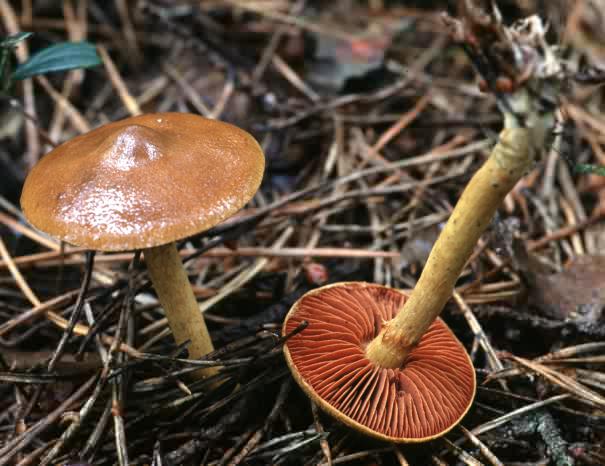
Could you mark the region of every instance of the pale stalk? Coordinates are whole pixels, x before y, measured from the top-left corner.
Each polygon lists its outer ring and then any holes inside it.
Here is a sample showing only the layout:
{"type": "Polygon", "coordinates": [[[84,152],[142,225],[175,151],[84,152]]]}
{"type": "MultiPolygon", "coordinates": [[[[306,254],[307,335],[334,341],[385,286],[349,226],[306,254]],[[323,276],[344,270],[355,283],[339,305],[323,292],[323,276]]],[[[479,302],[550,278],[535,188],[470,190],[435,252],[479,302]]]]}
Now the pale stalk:
{"type": "MultiPolygon", "coordinates": [[[[147,249],[144,252],[145,261],[154,287],[165,313],[175,341],[179,345],[189,340],[190,342],[187,347],[190,359],[199,359],[214,350],[208,330],[174,242],[169,244],[147,249]]],[[[217,372],[217,367],[211,367],[198,370],[193,373],[194,378],[201,378],[212,375],[217,372]]]]}
{"type": "MultiPolygon", "coordinates": [[[[553,120],[552,115],[536,117],[526,122],[527,127],[519,127],[516,119],[509,115],[505,119],[505,126],[489,158],[470,180],[432,250],[420,278],[411,295],[394,319],[385,324],[381,332],[366,348],[366,356],[380,367],[393,368],[402,366],[410,352],[438,315],[452,295],[455,283],[481,235],[487,227],[505,197],[533,163],[536,149],[543,146],[548,129],[552,128],[553,120]]],[[[527,97],[518,100],[524,105],[528,105],[527,97]]]]}

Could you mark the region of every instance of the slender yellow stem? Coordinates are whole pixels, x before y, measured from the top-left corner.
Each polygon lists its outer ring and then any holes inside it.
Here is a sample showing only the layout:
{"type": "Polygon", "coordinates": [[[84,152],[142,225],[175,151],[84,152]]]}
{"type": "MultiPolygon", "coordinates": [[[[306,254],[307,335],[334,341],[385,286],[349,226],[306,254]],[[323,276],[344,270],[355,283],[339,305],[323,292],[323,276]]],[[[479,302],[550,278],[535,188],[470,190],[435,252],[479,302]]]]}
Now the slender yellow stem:
{"type": "MultiPolygon", "coordinates": [[[[190,339],[188,350],[190,359],[197,359],[213,351],[213,345],[203,317],[196,300],[187,275],[184,269],[178,252],[174,243],[173,243],[144,250],[146,264],[153,284],[159,299],[163,307],[175,340],[179,345],[190,339]]],[[[217,368],[204,368],[193,373],[196,378],[201,378],[216,373],[217,368]]]]}
{"type": "Polygon", "coordinates": [[[494,148],[489,158],[469,182],[433,248],[419,280],[411,295],[395,318],[386,324],[381,333],[366,347],[366,354],[370,360],[382,367],[400,367],[405,361],[408,354],[441,311],[452,294],[455,283],[479,238],[490,222],[495,212],[507,194],[528,169],[533,160],[534,147],[533,134],[528,128],[505,128],[500,135],[499,142],[494,148]]]}

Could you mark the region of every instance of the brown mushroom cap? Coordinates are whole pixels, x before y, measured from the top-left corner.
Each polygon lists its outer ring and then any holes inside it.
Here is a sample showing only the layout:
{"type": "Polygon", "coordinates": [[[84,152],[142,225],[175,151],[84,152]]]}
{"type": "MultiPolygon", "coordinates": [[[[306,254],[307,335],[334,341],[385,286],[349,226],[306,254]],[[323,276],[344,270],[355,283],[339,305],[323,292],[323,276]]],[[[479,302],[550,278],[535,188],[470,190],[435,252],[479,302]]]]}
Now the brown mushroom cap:
{"type": "Polygon", "coordinates": [[[185,113],[158,113],[138,116],[105,125],[68,141],[54,149],[35,166],[26,179],[21,198],[22,208],[28,220],[37,228],[68,243],[97,250],[116,251],[146,248],[166,244],[208,229],[232,215],[249,201],[260,185],[264,169],[264,158],[261,148],[250,134],[232,125],[185,113]]]}
{"type": "Polygon", "coordinates": [[[457,424],[470,408],[475,392],[475,371],[465,349],[441,319],[436,320],[409,355],[404,367],[397,369],[385,369],[376,366],[365,357],[365,347],[380,331],[384,322],[392,319],[407,297],[403,292],[383,286],[360,282],[332,284],[309,292],[296,302],[289,313],[284,324],[284,335],[292,332],[306,320],[308,327],[288,340],[285,347],[286,359],[299,385],[322,408],[344,423],[371,436],[394,442],[422,442],[443,435],[457,424]]]}

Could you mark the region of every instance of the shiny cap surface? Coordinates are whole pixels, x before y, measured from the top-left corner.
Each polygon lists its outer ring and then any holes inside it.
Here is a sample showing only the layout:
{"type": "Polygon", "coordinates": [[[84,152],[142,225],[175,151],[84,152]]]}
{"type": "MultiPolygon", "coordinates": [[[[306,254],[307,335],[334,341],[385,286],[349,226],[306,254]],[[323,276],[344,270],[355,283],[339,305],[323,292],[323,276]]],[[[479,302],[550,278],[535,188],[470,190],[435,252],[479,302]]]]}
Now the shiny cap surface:
{"type": "Polygon", "coordinates": [[[65,142],[50,152],[32,169],[25,182],[21,198],[21,206],[26,217],[35,227],[70,244],[105,251],[133,250],[157,246],[181,239],[211,228],[236,212],[250,200],[260,185],[264,169],[264,158],[261,147],[249,133],[232,125],[186,113],[157,113],[137,116],[105,125],[65,142]]]}

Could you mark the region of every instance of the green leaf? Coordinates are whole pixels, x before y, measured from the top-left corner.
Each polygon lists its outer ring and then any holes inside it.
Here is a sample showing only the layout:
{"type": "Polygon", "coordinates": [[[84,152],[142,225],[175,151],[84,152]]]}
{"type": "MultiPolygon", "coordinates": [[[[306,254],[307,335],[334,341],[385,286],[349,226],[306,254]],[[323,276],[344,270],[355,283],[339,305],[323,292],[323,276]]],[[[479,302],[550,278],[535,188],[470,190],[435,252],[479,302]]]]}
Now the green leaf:
{"type": "Polygon", "coordinates": [[[598,175],[605,176],[605,166],[596,165],[590,164],[576,164],[574,168],[576,173],[583,173],[581,174],[589,173],[598,175]]]}
{"type": "Polygon", "coordinates": [[[21,42],[29,37],[34,34],[31,32],[20,32],[10,36],[0,41],[0,48],[13,48],[21,42]]]}
{"type": "Polygon", "coordinates": [[[31,56],[29,60],[19,65],[12,76],[13,80],[22,80],[33,76],[52,72],[68,70],[80,68],[85,68],[100,65],[101,61],[96,51],[95,46],[87,42],[63,42],[46,48],[31,56]]]}

